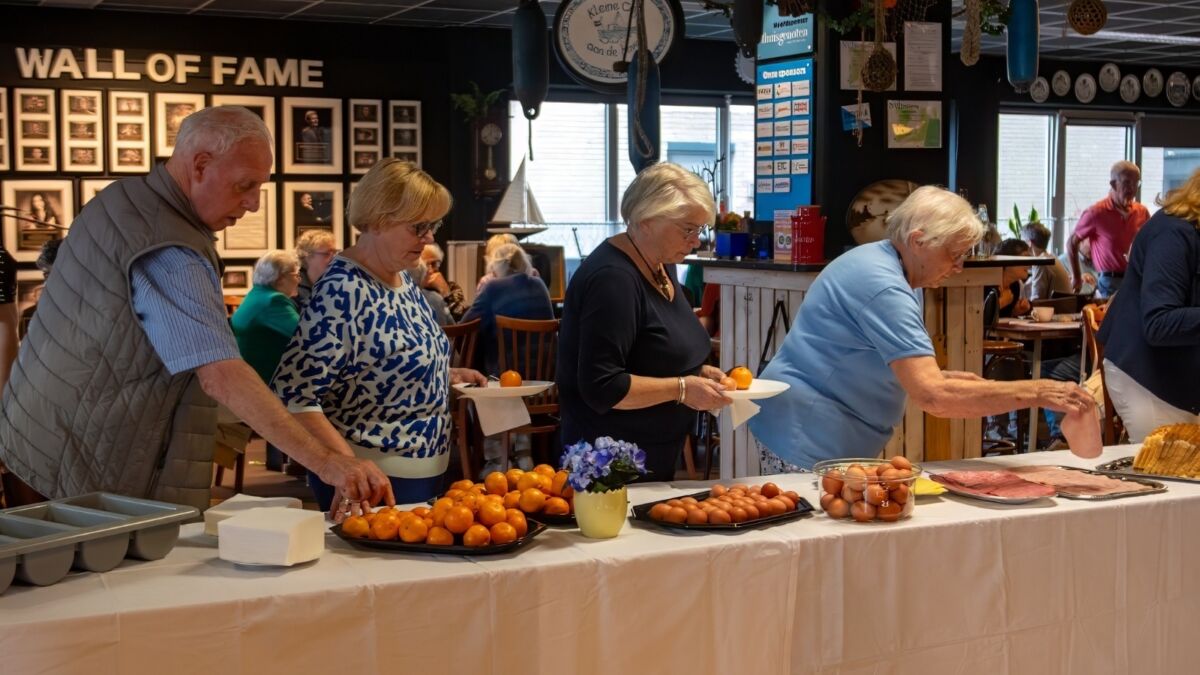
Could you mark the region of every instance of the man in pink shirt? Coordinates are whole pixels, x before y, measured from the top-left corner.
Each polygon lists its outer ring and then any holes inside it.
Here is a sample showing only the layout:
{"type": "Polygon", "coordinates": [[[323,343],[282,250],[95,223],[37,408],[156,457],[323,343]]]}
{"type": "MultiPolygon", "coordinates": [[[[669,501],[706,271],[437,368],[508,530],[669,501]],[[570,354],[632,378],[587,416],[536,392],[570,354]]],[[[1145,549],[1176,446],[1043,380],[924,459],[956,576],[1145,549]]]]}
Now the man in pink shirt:
{"type": "Polygon", "coordinates": [[[1079,243],[1085,240],[1090,242],[1093,263],[1097,271],[1097,295],[1101,298],[1110,297],[1119,287],[1126,268],[1127,256],[1136,233],[1149,218],[1148,210],[1135,199],[1141,183],[1140,170],[1136,164],[1123,160],[1115,163],[1110,170],[1110,194],[1084,211],[1068,243],[1074,292],[1079,293],[1081,279],[1078,260],[1079,243]]]}

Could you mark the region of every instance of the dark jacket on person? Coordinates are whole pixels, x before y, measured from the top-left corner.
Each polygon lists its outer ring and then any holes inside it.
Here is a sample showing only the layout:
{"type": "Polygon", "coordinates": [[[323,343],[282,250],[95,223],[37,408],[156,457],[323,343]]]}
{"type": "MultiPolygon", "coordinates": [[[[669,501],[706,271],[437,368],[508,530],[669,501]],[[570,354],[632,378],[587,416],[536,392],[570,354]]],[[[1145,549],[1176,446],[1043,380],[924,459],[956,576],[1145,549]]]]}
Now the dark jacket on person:
{"type": "MultiPolygon", "coordinates": [[[[553,308],[546,285],[542,280],[523,273],[519,273],[490,281],[477,296],[462,320],[466,322],[481,319],[479,339],[483,346],[485,373],[499,375],[500,371],[496,323],[496,316],[530,320],[548,320],[554,318],[553,308]]],[[[507,367],[517,370],[526,378],[530,377],[526,364],[511,364],[507,367]]]]}
{"type": "Polygon", "coordinates": [[[1097,336],[1104,345],[1104,357],[1167,404],[1200,415],[1200,305],[1200,230],[1192,223],[1159,210],[1143,227],[1134,239],[1123,284],[1115,295],[1097,336]]]}

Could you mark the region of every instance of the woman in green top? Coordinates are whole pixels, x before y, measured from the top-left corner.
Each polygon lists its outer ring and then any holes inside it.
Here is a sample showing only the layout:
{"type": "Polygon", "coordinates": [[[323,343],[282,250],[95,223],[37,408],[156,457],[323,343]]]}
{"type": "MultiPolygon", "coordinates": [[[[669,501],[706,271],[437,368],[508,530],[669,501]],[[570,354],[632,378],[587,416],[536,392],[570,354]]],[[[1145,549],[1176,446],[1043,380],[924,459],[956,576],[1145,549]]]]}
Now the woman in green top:
{"type": "MultiPolygon", "coordinates": [[[[256,262],[253,272],[253,286],[230,320],[242,357],[268,385],[299,322],[299,313],[292,299],[296,296],[301,278],[299,258],[293,251],[271,251],[256,262]]],[[[267,469],[281,471],[284,457],[279,450],[267,445],[267,469]]]]}

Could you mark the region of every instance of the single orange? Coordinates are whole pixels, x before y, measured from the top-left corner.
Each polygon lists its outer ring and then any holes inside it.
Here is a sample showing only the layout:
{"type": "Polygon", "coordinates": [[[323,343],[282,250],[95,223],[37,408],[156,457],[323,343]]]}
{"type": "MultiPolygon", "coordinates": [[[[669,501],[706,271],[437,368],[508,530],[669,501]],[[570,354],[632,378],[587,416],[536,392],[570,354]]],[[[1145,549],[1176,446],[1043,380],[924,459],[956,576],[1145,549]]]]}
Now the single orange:
{"type": "Polygon", "coordinates": [[[458,489],[450,489],[445,493],[444,497],[448,498],[455,502],[462,498],[462,496],[466,494],[466,491],[458,489]]]}
{"type": "Polygon", "coordinates": [[[507,522],[502,521],[495,524],[490,528],[490,535],[491,543],[498,545],[511,543],[517,539],[517,533],[515,528],[507,522]]]}
{"type": "Polygon", "coordinates": [[[459,504],[468,508],[473,512],[477,512],[480,505],[483,501],[479,495],[472,493],[468,493],[461,498],[459,504]]]}
{"type": "Polygon", "coordinates": [[[424,542],[428,534],[429,527],[421,517],[411,517],[403,520],[399,529],[399,536],[402,542],[413,543],[424,542]]]}
{"type": "Polygon", "coordinates": [[[516,509],[506,509],[506,522],[515,528],[518,537],[524,537],[528,530],[527,520],[524,513],[516,509]]]}
{"type": "Polygon", "coordinates": [[[533,471],[537,473],[552,477],[555,475],[556,471],[551,465],[547,464],[540,464],[534,467],[533,471]]]}
{"type": "Polygon", "coordinates": [[[544,493],[549,493],[551,489],[554,477],[539,473],[538,475],[538,483],[537,487],[544,493]]]}
{"type": "Polygon", "coordinates": [[[518,483],[521,476],[525,473],[522,469],[514,467],[505,472],[505,476],[508,482],[509,490],[513,490],[518,489],[518,483]]]}
{"type": "Polygon", "coordinates": [[[522,377],[517,371],[511,370],[507,370],[502,373],[499,378],[501,387],[516,387],[522,385],[522,377]]]}
{"type": "Polygon", "coordinates": [[[490,530],[481,524],[474,524],[469,527],[463,535],[463,545],[470,547],[482,547],[487,546],[491,540],[490,530]]]}
{"type": "Polygon", "coordinates": [[[457,534],[463,534],[474,522],[474,516],[470,509],[464,506],[459,505],[453,507],[447,511],[444,520],[444,527],[452,533],[457,534]]]}
{"type": "Polygon", "coordinates": [[[473,486],[466,492],[473,494],[479,495],[481,496],[487,494],[487,490],[484,484],[480,483],[473,486]]]}
{"type": "Polygon", "coordinates": [[[489,528],[497,523],[504,522],[506,513],[503,504],[492,501],[488,501],[480,506],[478,514],[478,521],[489,528]]]}
{"type": "Polygon", "coordinates": [[[486,489],[489,494],[502,495],[506,494],[509,488],[506,476],[502,472],[490,472],[485,478],[484,483],[486,489]]]}
{"type": "Polygon", "coordinates": [[[539,488],[541,483],[540,478],[540,474],[531,471],[525,473],[519,477],[517,485],[517,490],[524,491],[533,488],[539,488]]]}
{"type": "Polygon", "coordinates": [[[550,497],[545,500],[544,513],[548,515],[568,515],[570,512],[570,507],[566,501],[559,497],[550,497]]]}
{"type": "Polygon", "coordinates": [[[431,511],[430,507],[419,506],[412,509],[411,512],[416,515],[423,518],[429,516],[431,511]]]}
{"type": "Polygon", "coordinates": [[[367,521],[369,525],[374,520],[378,513],[373,511],[368,511],[363,514],[363,516],[367,521]]]}
{"type": "Polygon", "coordinates": [[[734,379],[739,390],[744,390],[749,388],[753,380],[753,374],[749,369],[743,366],[739,366],[730,371],[729,376],[734,379]]]}
{"type": "Polygon", "coordinates": [[[563,496],[564,488],[568,487],[567,482],[569,478],[569,473],[565,471],[558,471],[553,477],[549,493],[555,496],[563,496]]]}
{"type": "Polygon", "coordinates": [[[342,523],[342,531],[346,536],[354,538],[367,538],[370,533],[370,524],[366,518],[362,516],[351,516],[342,523]]]}
{"type": "Polygon", "coordinates": [[[396,540],[400,523],[400,516],[393,511],[387,510],[379,513],[371,524],[371,530],[372,538],[379,540],[396,540]]]}
{"type": "Polygon", "coordinates": [[[453,545],[454,541],[454,535],[444,528],[437,526],[430,528],[425,543],[432,545],[446,546],[453,545]]]}
{"type": "Polygon", "coordinates": [[[503,504],[506,509],[518,508],[521,492],[516,490],[514,490],[505,494],[503,500],[503,504]]]}
{"type": "Polygon", "coordinates": [[[450,485],[451,490],[456,489],[464,491],[468,491],[472,487],[474,486],[474,482],[468,479],[464,479],[462,480],[456,481],[450,485]]]}
{"type": "Polygon", "coordinates": [[[520,509],[526,513],[535,513],[541,511],[545,503],[546,499],[545,495],[540,489],[534,488],[522,491],[519,503],[520,509]]]}

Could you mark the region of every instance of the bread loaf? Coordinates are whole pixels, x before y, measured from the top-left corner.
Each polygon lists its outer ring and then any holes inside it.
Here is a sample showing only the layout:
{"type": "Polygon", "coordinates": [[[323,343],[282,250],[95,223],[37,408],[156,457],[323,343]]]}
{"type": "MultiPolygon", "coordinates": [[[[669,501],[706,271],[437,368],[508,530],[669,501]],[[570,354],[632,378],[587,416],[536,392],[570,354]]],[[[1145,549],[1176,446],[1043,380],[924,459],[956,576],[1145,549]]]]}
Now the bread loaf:
{"type": "Polygon", "coordinates": [[[1160,427],[1147,436],[1134,461],[1134,469],[1149,474],[1168,475],[1192,478],[1200,478],[1200,425],[1182,423],[1160,427]]]}

